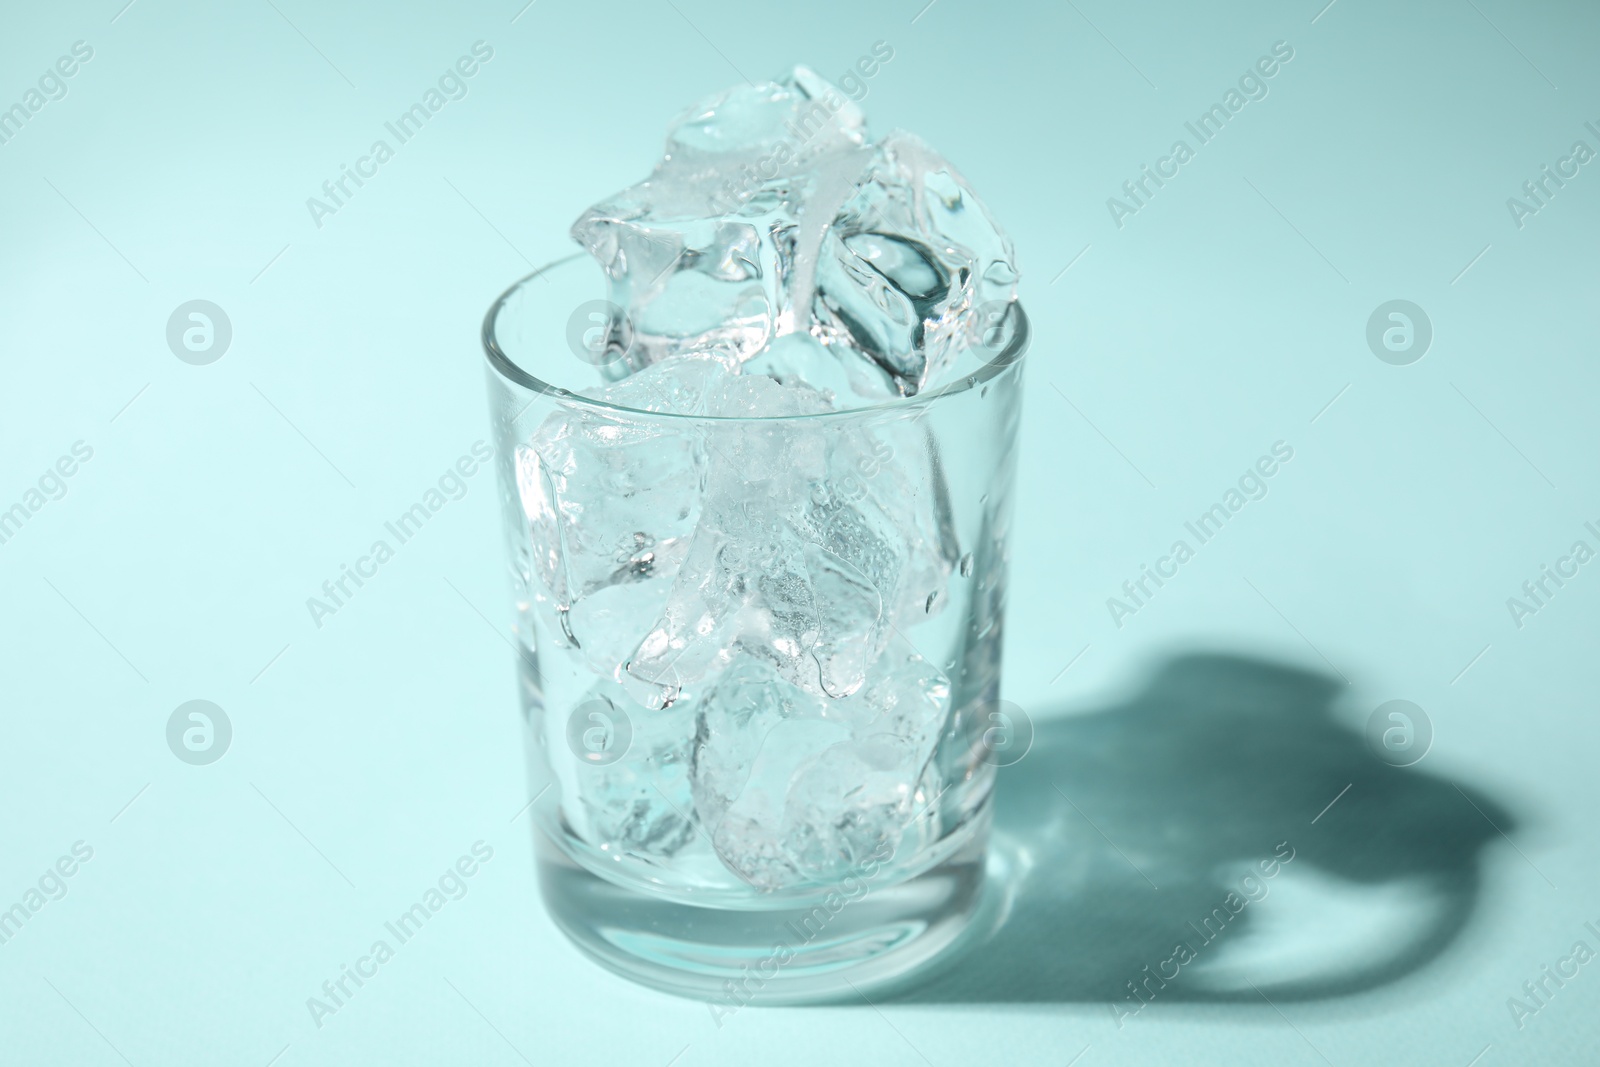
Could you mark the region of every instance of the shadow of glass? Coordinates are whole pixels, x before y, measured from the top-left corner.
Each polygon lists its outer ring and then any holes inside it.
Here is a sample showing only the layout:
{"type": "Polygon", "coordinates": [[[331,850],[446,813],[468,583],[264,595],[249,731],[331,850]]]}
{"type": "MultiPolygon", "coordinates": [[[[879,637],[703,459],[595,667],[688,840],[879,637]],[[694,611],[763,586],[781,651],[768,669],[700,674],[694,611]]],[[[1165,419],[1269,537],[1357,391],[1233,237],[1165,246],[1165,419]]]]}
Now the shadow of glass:
{"type": "Polygon", "coordinates": [[[1464,929],[1480,897],[1482,853],[1491,839],[1512,828],[1512,816],[1494,800],[1423,770],[1390,766],[1332,712],[1342,682],[1287,665],[1233,656],[1194,654],[1170,659],[1127,701],[1101,710],[1052,719],[1038,715],[1033,746],[1021,761],[1000,771],[995,797],[995,845],[1006,897],[964,950],[895,998],[900,1003],[1105,1002],[1120,1020],[1149,1002],[1225,1002],[1328,998],[1375,988],[1417,971],[1439,956],[1464,929]]]}

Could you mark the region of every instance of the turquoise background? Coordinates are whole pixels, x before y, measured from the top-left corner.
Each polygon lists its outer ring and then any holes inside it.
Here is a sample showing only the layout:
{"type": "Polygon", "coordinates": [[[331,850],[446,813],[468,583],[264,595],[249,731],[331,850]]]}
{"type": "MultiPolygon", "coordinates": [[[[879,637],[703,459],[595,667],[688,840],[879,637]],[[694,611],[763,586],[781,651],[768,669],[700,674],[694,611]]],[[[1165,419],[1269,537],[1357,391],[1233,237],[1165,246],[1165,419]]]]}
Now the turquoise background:
{"type": "MultiPolygon", "coordinates": [[[[0,1062],[22,1064],[871,1063],[1595,1063],[1600,975],[1585,967],[1519,1028],[1506,1002],[1600,923],[1596,694],[1600,564],[1589,564],[1519,628],[1506,602],[1599,522],[1596,341],[1600,164],[1589,164],[1520,228],[1505,203],[1580,138],[1600,150],[1600,10],[1589,4],[1463,0],[1181,4],[751,4],[734,2],[365,4],[108,2],[10,6],[0,36],[0,107],[10,107],[80,39],[94,54],[0,151],[0,510],[82,440],[94,453],[0,550],[0,907],[10,906],[79,840],[94,854],[0,951],[0,1062]],[[1381,701],[1413,700],[1432,720],[1433,748],[1415,769],[1321,767],[1314,783],[1241,720],[1191,707],[1192,760],[1118,766],[1122,785],[1067,775],[1013,824],[1057,849],[1029,892],[1053,894],[1060,920],[1025,930],[1037,956],[978,973],[966,996],[809,1010],[746,1009],[718,1029],[704,1006],[640,990],[582,960],[545,918],[533,876],[495,489],[481,473],[334,616],[314,626],[305,603],[489,432],[476,334],[484,309],[513,278],[569,249],[565,228],[584,206],[644,175],[676,110],[712,90],[804,62],[833,77],[882,40],[895,49],[863,102],[876,129],[914,129],[958,164],[1016,240],[1033,324],[1004,690],[1041,731],[1133,701],[1160,666],[1185,653],[1244,655],[1218,701],[1283,667],[1332,678],[1325,709],[1352,742],[1381,701]],[[1165,869],[1198,829],[1185,777],[1249,753],[1258,769],[1199,806],[1238,831],[1185,869],[1265,858],[1286,837],[1299,851],[1242,936],[1120,1028],[1123,969],[1089,973],[1071,919],[1115,886],[1128,925],[1159,931],[1203,910],[1131,876],[1165,869]],[[305,1001],[480,839],[494,859],[336,1015],[314,1026],[305,1001]],[[1136,614],[1116,625],[1106,603],[1280,439],[1295,458],[1136,614]],[[480,39],[494,57],[320,229],[305,204],[480,39]],[[1134,216],[1113,222],[1111,198],[1280,40],[1294,58],[1134,216]],[[1318,978],[1361,973],[1450,890],[1411,862],[1446,838],[1466,843],[1471,907],[1435,954],[1370,981],[1318,978]],[[191,767],[167,749],[167,718],[192,698],[225,708],[234,737],[220,762],[191,767]],[[189,366],[166,347],[167,317],[192,298],[225,308],[234,337],[217,363],[189,366]],[[1425,308],[1434,338],[1421,361],[1394,367],[1367,348],[1368,315],[1393,298],[1425,308]],[[1382,802],[1397,781],[1430,783],[1425,808],[1382,802]]],[[[1019,784],[1051,767],[1033,754],[1001,777],[1019,784]]]]}

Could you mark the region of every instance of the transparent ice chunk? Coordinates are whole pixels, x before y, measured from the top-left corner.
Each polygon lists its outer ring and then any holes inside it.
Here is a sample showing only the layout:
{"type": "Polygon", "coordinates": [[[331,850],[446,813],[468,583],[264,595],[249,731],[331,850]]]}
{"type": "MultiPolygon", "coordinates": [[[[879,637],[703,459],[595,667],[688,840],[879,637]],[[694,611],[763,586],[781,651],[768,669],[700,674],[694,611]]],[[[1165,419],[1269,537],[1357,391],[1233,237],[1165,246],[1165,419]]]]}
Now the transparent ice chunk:
{"type": "Polygon", "coordinates": [[[704,424],[705,488],[698,520],[670,593],[627,664],[625,680],[638,699],[652,705],[672,702],[680,690],[723,668],[739,650],[767,660],[798,684],[817,688],[816,666],[809,656],[818,639],[817,605],[805,556],[805,541],[791,514],[809,483],[823,474],[827,444],[822,436],[771,416],[811,414],[827,410],[827,403],[812,389],[786,387],[763,375],[741,375],[718,382],[708,396],[707,412],[728,420],[704,424]]]}
{"type": "Polygon", "coordinates": [[[697,816],[709,829],[714,850],[727,867],[750,885],[771,890],[800,881],[800,870],[782,842],[782,826],[787,790],[797,768],[809,758],[846,736],[845,726],[824,716],[823,701],[786,681],[766,659],[741,655],[704,695],[697,721],[691,776],[697,816]]]}
{"type": "Polygon", "coordinates": [[[1017,275],[1013,245],[957,170],[916,136],[896,131],[877,144],[850,197],[842,204],[819,253],[812,329],[819,337],[866,356],[887,372],[904,395],[916,394],[950,367],[972,340],[977,310],[990,301],[1014,299],[1017,275]]]}
{"type": "Polygon", "coordinates": [[[851,695],[865,682],[867,669],[880,653],[886,634],[887,621],[884,612],[884,598],[872,581],[844,558],[816,544],[805,545],[805,560],[817,609],[816,634],[810,648],[821,690],[827,697],[842,698],[851,695]]]}
{"type": "Polygon", "coordinates": [[[886,397],[883,376],[877,367],[868,365],[856,354],[839,345],[825,345],[810,333],[786,333],[773,339],[767,348],[748,359],[741,368],[743,374],[766,376],[789,388],[806,387],[814,390],[832,408],[848,407],[862,399],[880,401],[886,397]]]}
{"type": "Polygon", "coordinates": [[[951,684],[944,672],[923,657],[902,637],[891,638],[884,652],[875,663],[866,686],[851,700],[836,702],[855,737],[890,734],[909,743],[912,762],[920,764],[930,756],[951,709],[951,684]]]}
{"type": "Polygon", "coordinates": [[[911,744],[890,734],[838,743],[815,755],[796,771],[789,793],[781,832],[786,851],[797,870],[813,880],[837,880],[870,857],[886,858],[884,846],[895,847],[920,803],[926,803],[917,790],[922,768],[919,763],[914,774],[907,773],[915,758],[911,744]]]}
{"type": "Polygon", "coordinates": [[[932,803],[925,772],[950,706],[949,679],[898,639],[874,665],[872,676],[854,696],[835,700],[805,691],[784,678],[767,660],[740,656],[703,695],[697,720],[690,787],[701,824],[710,827],[714,849],[725,865],[750,884],[766,889],[837,877],[887,845],[893,847],[928,818],[932,803]]]}
{"type": "Polygon", "coordinates": [[[691,723],[688,714],[651,715],[628,699],[616,684],[605,680],[593,689],[572,713],[582,716],[595,709],[597,729],[611,729],[622,714],[627,717],[632,735],[627,751],[615,762],[597,763],[580,760],[576,763],[577,795],[591,843],[604,849],[656,860],[670,858],[691,841],[697,832],[689,771],[692,754],[691,723]]]}
{"type": "MultiPolygon", "coordinates": [[[[592,207],[573,225],[572,236],[598,259],[608,276],[611,299],[629,314],[634,343],[626,359],[607,370],[618,377],[675,354],[716,351],[737,362],[758,357],[785,335],[808,334],[823,342],[833,357],[860,365],[845,375],[857,395],[912,395],[928,387],[971,342],[979,309],[990,302],[1014,299],[1017,272],[1011,243],[959,172],[920,139],[899,130],[871,144],[860,109],[811,70],[799,66],[783,80],[729,89],[689,109],[670,129],[665,155],[648,179],[592,207]]],[[[823,376],[837,369],[818,360],[823,376]]]]}
{"type": "Polygon", "coordinates": [[[665,154],[649,178],[592,207],[573,225],[572,236],[594,255],[608,274],[611,300],[630,315],[634,341],[627,360],[612,373],[625,374],[669,355],[717,347],[742,359],[761,349],[779,332],[787,310],[785,279],[794,272],[801,211],[818,183],[817,164],[832,155],[857,149],[864,140],[864,121],[858,106],[803,66],[782,80],[727,89],[687,110],[670,128],[665,154]]]}
{"type": "Polygon", "coordinates": [[[816,605],[804,556],[804,543],[775,510],[759,499],[739,501],[716,500],[707,505],[664,609],[626,665],[625,681],[638,699],[650,706],[670,705],[682,689],[722,670],[740,651],[767,662],[800,685],[810,672],[804,666],[816,638],[816,605]]]}
{"type": "MultiPolygon", "coordinates": [[[[518,491],[530,529],[533,565],[542,585],[534,597],[564,640],[579,648],[596,671],[610,675],[623,663],[666,604],[674,576],[687,554],[700,509],[705,463],[703,443],[696,435],[627,413],[563,410],[552,413],[515,455],[518,491]]],[[[705,414],[713,398],[739,379],[714,359],[680,357],[655,364],[628,378],[588,392],[592,398],[644,411],[690,415],[705,414]]]]}
{"type": "Polygon", "coordinates": [[[711,396],[734,378],[731,363],[722,352],[714,350],[689,356],[672,357],[655,363],[619,381],[585,390],[584,395],[631,409],[682,415],[699,415],[707,413],[711,396]]]}
{"type": "Polygon", "coordinates": [[[822,708],[816,698],[780,680],[769,664],[756,658],[741,658],[723,673],[701,699],[696,720],[692,769],[692,792],[697,813],[704,824],[714,829],[748,784],[755,760],[773,727],[786,719],[822,718],[822,708]]]}
{"type": "MultiPolygon", "coordinates": [[[[788,423],[756,419],[712,427],[707,435],[707,484],[702,511],[670,593],[627,667],[628,678],[657,690],[634,688],[635,696],[648,703],[670,702],[680,689],[718,671],[740,652],[768,659],[785,679],[809,692],[839,698],[855,693],[882,649],[895,619],[920,621],[932,613],[958,554],[936,514],[942,490],[916,427],[851,428],[830,434],[800,430],[788,423]]],[[[740,388],[753,410],[810,411],[815,394],[784,387],[764,376],[740,375],[718,385],[740,388]]],[[[733,390],[713,393],[712,410],[727,396],[742,395],[733,390]]]]}
{"type": "Polygon", "coordinates": [[[802,876],[817,881],[836,880],[871,857],[886,860],[889,850],[905,849],[913,854],[934,831],[936,793],[929,793],[928,765],[951,705],[949,679],[897,638],[875,667],[875,675],[858,695],[829,709],[851,729],[852,736],[811,757],[795,771],[786,798],[782,834],[785,850],[802,876]],[[906,845],[908,832],[919,839],[906,845]]]}

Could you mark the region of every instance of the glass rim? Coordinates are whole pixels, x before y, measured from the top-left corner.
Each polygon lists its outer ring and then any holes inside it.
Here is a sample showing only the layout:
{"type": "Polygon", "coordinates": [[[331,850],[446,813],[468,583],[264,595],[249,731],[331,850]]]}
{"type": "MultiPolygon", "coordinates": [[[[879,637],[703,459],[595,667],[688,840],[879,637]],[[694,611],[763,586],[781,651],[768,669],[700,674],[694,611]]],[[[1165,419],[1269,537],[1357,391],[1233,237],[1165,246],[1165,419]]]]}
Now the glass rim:
{"type": "Polygon", "coordinates": [[[544,264],[516,281],[497,297],[486,313],[481,327],[481,340],[487,363],[500,379],[528,391],[547,396],[560,403],[606,415],[620,414],[635,418],[683,420],[693,422],[761,422],[808,421],[838,417],[883,414],[923,408],[986,383],[1022,361],[1031,341],[1031,325],[1019,299],[1011,302],[1014,333],[1001,351],[970,373],[928,392],[829,411],[795,415],[750,415],[718,416],[647,410],[585,396],[536,377],[519,365],[501,345],[496,329],[500,313],[520,290],[545,274],[589,255],[579,251],[544,264]]]}

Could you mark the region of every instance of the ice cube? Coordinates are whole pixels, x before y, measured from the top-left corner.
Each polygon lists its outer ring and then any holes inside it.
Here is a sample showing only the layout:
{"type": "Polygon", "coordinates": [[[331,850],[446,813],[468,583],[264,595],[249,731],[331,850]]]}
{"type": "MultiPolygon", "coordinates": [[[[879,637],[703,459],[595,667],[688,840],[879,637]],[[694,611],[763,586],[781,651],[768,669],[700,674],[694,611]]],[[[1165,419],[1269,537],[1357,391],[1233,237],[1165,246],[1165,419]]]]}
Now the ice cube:
{"type": "Polygon", "coordinates": [[[773,727],[786,719],[822,718],[820,701],[780,679],[767,661],[745,656],[731,665],[699,699],[691,771],[694,806],[703,824],[715,829],[730,806],[743,794],[757,756],[773,727]]]}
{"type": "MultiPolygon", "coordinates": [[[[743,368],[741,374],[720,377],[708,391],[705,414],[727,419],[766,419],[791,418],[821,413],[834,409],[827,397],[812,385],[798,380],[780,381],[775,377],[743,368]]],[[[782,425],[765,426],[739,426],[723,427],[728,433],[750,435],[759,432],[761,436],[785,446],[807,439],[817,439],[817,433],[804,434],[801,427],[782,425]]]]}
{"type": "MultiPolygon", "coordinates": [[[[585,658],[602,674],[614,674],[666,603],[676,571],[686,555],[701,505],[701,487],[706,465],[702,438],[681,428],[626,413],[563,408],[551,413],[515,455],[518,492],[529,524],[533,568],[540,580],[533,599],[555,635],[584,651],[585,658]]],[[[716,360],[681,358],[660,362],[624,380],[589,391],[594,398],[640,411],[703,415],[710,397],[731,374],[716,360]]]]}
{"type": "Polygon", "coordinates": [[[950,708],[949,679],[897,637],[874,666],[874,676],[855,697],[830,704],[828,714],[851,728],[852,736],[815,755],[795,770],[786,798],[782,832],[785,851],[805,878],[821,881],[838,879],[873,855],[882,858],[884,847],[900,849],[908,832],[919,837],[906,851],[915,852],[925,838],[936,836],[937,822],[927,769],[950,708]]]}
{"type": "Polygon", "coordinates": [[[722,670],[740,652],[764,660],[798,683],[816,671],[808,656],[816,640],[816,606],[804,557],[804,543],[767,500],[753,497],[741,500],[716,500],[708,503],[662,613],[625,666],[625,680],[641,701],[653,706],[671,705],[682,689],[722,670]]]}
{"type": "Polygon", "coordinates": [[[787,793],[797,768],[812,756],[847,736],[845,726],[824,716],[823,700],[796,687],[780,676],[769,661],[742,655],[721,675],[701,700],[691,774],[697,817],[710,831],[713,848],[724,865],[749,884],[767,890],[797,883],[801,877],[795,861],[783,844],[782,824],[787,793]]]}
{"type": "Polygon", "coordinates": [[[916,764],[912,744],[888,734],[837,743],[813,757],[796,771],[789,791],[781,833],[786,854],[803,876],[820,881],[835,881],[874,855],[882,857],[884,846],[894,847],[921,807],[931,801],[917,790],[924,765],[916,764]]]}
{"type": "Polygon", "coordinates": [[[857,105],[808,67],[799,64],[782,81],[733,87],[715,94],[686,109],[669,127],[665,163],[679,173],[712,171],[714,176],[725,177],[724,169],[760,159],[788,145],[786,158],[772,161],[780,173],[796,171],[816,157],[864,143],[866,119],[857,105]]]}
{"type": "Polygon", "coordinates": [[[561,410],[552,414],[516,455],[518,489],[529,524],[535,567],[544,588],[534,596],[556,631],[580,648],[586,637],[569,613],[580,600],[611,587],[671,576],[686,553],[700,505],[701,452],[694,437],[669,433],[623,416],[561,410]]]}
{"type": "Polygon", "coordinates": [[[624,715],[632,732],[628,750],[615,762],[576,761],[577,798],[590,843],[607,850],[652,859],[668,859],[692,840],[697,831],[689,770],[692,755],[691,720],[687,714],[671,715],[651,714],[634,704],[614,682],[603,681],[573,710],[574,715],[594,717],[594,729],[613,730],[624,715]]]}
{"type": "MultiPolygon", "coordinates": [[[[671,593],[627,669],[631,680],[654,686],[658,693],[634,690],[646,702],[676,699],[676,691],[718,671],[739,651],[767,658],[788,681],[812,693],[841,698],[860,688],[897,619],[921,621],[934,611],[928,602],[947,580],[957,555],[936,515],[941,488],[917,427],[890,423],[877,428],[843,424],[831,433],[760,417],[715,425],[707,429],[707,484],[701,516],[671,593]]],[[[763,376],[743,374],[718,383],[708,404],[715,411],[731,397],[752,410],[803,414],[823,402],[806,388],[787,388],[763,376]]]]}
{"type": "Polygon", "coordinates": [[[609,278],[611,299],[629,314],[635,340],[627,359],[611,365],[606,372],[619,377],[666,356],[716,347],[742,359],[763,348],[776,333],[786,332],[785,277],[793,273],[802,207],[818,182],[817,165],[831,155],[857,149],[865,138],[860,108],[803,66],[783,80],[727,89],[690,109],[670,128],[665,155],[648,179],[590,208],[573,225],[572,236],[598,259],[609,278]]]}
{"type": "MultiPolygon", "coordinates": [[[[852,368],[845,376],[859,396],[917,394],[951,367],[976,334],[979,309],[1014,299],[1017,271],[1011,243],[959,172],[921,140],[899,130],[870,144],[860,108],[808,68],[797,67],[783,80],[734,87],[693,106],[670,127],[664,157],[646,180],[590,208],[574,223],[572,234],[600,263],[608,277],[612,301],[627,310],[634,342],[626,359],[606,365],[605,373],[619,378],[670,355],[716,351],[737,362],[759,357],[784,335],[811,334],[852,368]]],[[[821,374],[838,369],[817,359],[821,374]]]]}
{"type": "Polygon", "coordinates": [[[847,549],[833,549],[864,568],[884,599],[886,615],[899,626],[910,626],[936,613],[941,602],[938,597],[962,552],[949,511],[949,492],[934,438],[918,419],[849,420],[830,436],[826,475],[813,488],[808,524],[821,544],[851,546],[847,549]]]}
{"type": "Polygon", "coordinates": [[[824,472],[826,439],[814,430],[772,416],[812,414],[827,410],[827,402],[812,389],[786,387],[765,376],[743,374],[718,381],[708,393],[706,412],[719,417],[702,425],[706,470],[702,508],[670,594],[627,664],[625,680],[639,700],[655,705],[672,702],[682,689],[725,667],[737,651],[767,659],[797,684],[818,688],[817,668],[810,655],[818,636],[817,608],[805,555],[805,539],[795,524],[795,513],[811,482],[824,472]]]}
{"type": "Polygon", "coordinates": [[[902,560],[895,546],[903,540],[867,491],[853,497],[835,485],[820,485],[809,497],[800,517],[800,527],[807,540],[845,562],[873,585],[883,601],[892,602],[897,591],[902,560]]]}
{"type": "Polygon", "coordinates": [[[886,398],[884,376],[880,370],[841,346],[828,346],[808,333],[788,333],[774,338],[768,346],[745,362],[741,368],[742,374],[766,376],[789,388],[805,387],[816,391],[830,409],[852,407],[861,400],[880,401],[886,398]]]}
{"type": "Polygon", "coordinates": [[[713,846],[724,864],[752,885],[768,889],[837,876],[888,842],[894,845],[909,829],[918,828],[932,801],[924,774],[950,708],[949,679],[896,638],[874,664],[868,681],[853,697],[834,699],[808,692],[781,675],[769,661],[740,655],[700,697],[690,786],[700,822],[711,830],[713,846]]]}
{"type": "Polygon", "coordinates": [[[817,670],[818,684],[826,697],[847,698],[865,683],[867,670],[881,652],[889,625],[884,613],[884,598],[872,581],[849,561],[819,545],[807,544],[803,550],[817,612],[815,636],[809,650],[817,670]]]}
{"type": "Polygon", "coordinates": [[[565,636],[576,642],[586,663],[601,676],[614,677],[634,652],[652,620],[663,611],[670,598],[677,561],[676,556],[663,555],[650,562],[660,564],[662,573],[639,580],[612,584],[573,601],[567,611],[556,619],[565,636]]]}
{"type": "Polygon", "coordinates": [[[878,143],[851,196],[841,206],[818,257],[813,333],[861,353],[883,368],[906,396],[919,392],[955,362],[972,338],[976,309],[990,301],[1014,299],[1017,275],[1013,245],[957,170],[916,136],[896,130],[878,143]]]}
{"type": "Polygon", "coordinates": [[[546,499],[536,502],[532,512],[553,525],[546,538],[556,544],[575,598],[614,583],[639,580],[655,573],[663,554],[681,553],[680,542],[692,532],[698,511],[702,458],[693,437],[670,433],[620,417],[584,412],[569,416],[562,411],[551,418],[518,457],[531,467],[525,482],[543,487],[546,499]]]}
{"type": "Polygon", "coordinates": [[[927,762],[951,711],[951,684],[944,672],[927,660],[901,636],[890,637],[884,652],[874,664],[868,682],[852,700],[836,702],[855,736],[892,735],[909,742],[913,763],[927,762]]]}
{"type": "Polygon", "coordinates": [[[659,361],[621,380],[582,391],[584,395],[634,410],[685,415],[705,415],[711,396],[733,378],[736,365],[721,350],[710,350],[690,356],[676,356],[659,361]]]}
{"type": "Polygon", "coordinates": [[[724,865],[753,887],[764,890],[773,890],[796,884],[802,877],[795,861],[784,847],[779,836],[780,816],[764,796],[745,805],[743,809],[726,817],[712,834],[713,848],[724,865]]]}

